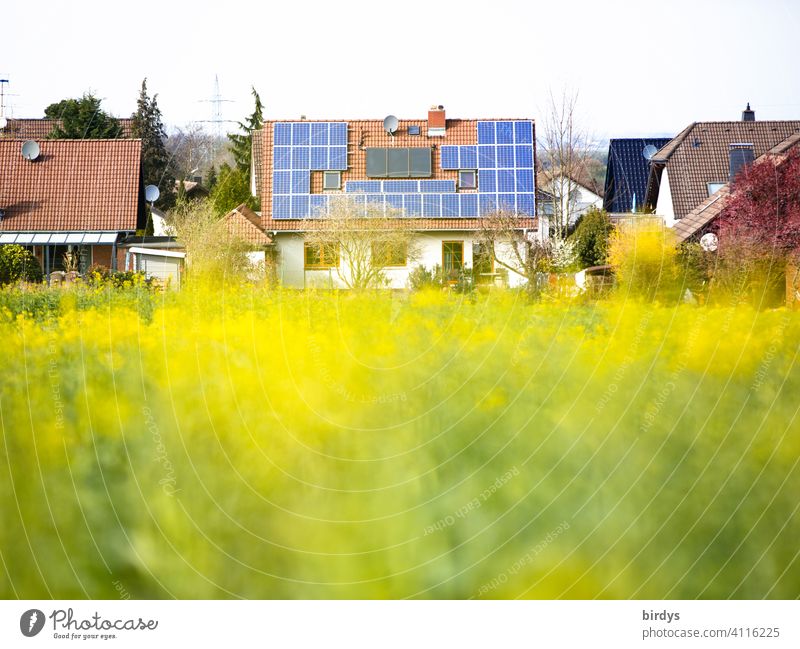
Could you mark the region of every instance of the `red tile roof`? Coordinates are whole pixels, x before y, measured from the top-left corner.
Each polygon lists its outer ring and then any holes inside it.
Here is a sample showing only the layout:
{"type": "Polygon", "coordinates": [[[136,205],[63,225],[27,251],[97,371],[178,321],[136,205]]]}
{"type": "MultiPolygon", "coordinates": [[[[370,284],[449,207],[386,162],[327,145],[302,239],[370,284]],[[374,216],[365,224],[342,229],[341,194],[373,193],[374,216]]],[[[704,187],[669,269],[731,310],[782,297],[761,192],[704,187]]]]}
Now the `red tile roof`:
{"type": "Polygon", "coordinates": [[[800,130],[800,121],[733,121],[729,122],[700,122],[691,124],[653,156],[646,198],[646,203],[652,207],[656,205],[663,170],[667,168],[674,209],[676,219],[682,218],[708,198],[707,182],[727,182],[729,178],[729,145],[733,143],[753,143],[755,157],[759,157],[800,130]]]}
{"type": "MultiPolygon", "coordinates": [[[[383,128],[383,120],[302,120],[310,122],[342,121],[348,123],[347,148],[347,170],[342,172],[342,188],[348,180],[367,180],[366,167],[366,147],[399,147],[432,146],[432,180],[458,180],[458,170],[441,170],[441,145],[477,145],[477,123],[484,119],[446,119],[446,136],[427,136],[427,119],[423,119],[399,120],[398,130],[392,137],[383,128]],[[421,135],[408,135],[408,126],[419,126],[421,135]]],[[[304,230],[304,219],[271,219],[272,207],[273,123],[292,120],[265,120],[262,130],[254,132],[253,160],[260,159],[261,177],[258,184],[263,226],[266,231],[304,230]]],[[[480,228],[481,219],[447,218],[414,218],[419,230],[463,230],[480,228]]],[[[322,171],[311,173],[311,192],[316,193],[322,192],[322,171]]],[[[521,228],[535,227],[536,218],[520,219],[521,228]]],[[[517,118],[485,118],[489,121],[513,121],[517,118]]],[[[525,121],[535,121],[525,117],[525,121]]]]}
{"type": "Polygon", "coordinates": [[[261,217],[243,204],[228,213],[225,217],[229,233],[233,236],[246,242],[258,246],[264,246],[272,243],[272,238],[265,232],[261,226],[261,217]]]}
{"type": "MultiPolygon", "coordinates": [[[[47,139],[54,127],[58,122],[58,120],[47,118],[38,119],[30,118],[20,119],[12,118],[8,118],[8,122],[5,128],[0,129],[0,138],[31,140],[38,140],[47,139]]],[[[132,138],[132,124],[133,120],[130,118],[117,118],[122,128],[122,138],[132,138]]]]}
{"type": "Polygon", "coordinates": [[[39,142],[40,156],[32,163],[21,156],[22,140],[0,140],[0,208],[6,212],[0,223],[0,231],[74,231],[79,230],[136,231],[140,192],[141,140],[43,140],[39,142]]]}

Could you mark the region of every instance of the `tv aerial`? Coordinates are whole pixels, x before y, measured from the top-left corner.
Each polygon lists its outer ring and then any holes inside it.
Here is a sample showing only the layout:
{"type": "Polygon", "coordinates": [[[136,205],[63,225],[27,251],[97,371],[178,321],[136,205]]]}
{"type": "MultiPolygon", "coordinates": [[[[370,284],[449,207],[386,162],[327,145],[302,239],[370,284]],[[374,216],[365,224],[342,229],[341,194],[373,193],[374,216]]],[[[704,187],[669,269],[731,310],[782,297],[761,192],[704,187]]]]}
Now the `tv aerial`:
{"type": "Polygon", "coordinates": [[[28,140],[22,144],[21,151],[23,158],[29,161],[34,161],[39,157],[40,153],[40,148],[37,142],[32,140],[28,140]]]}
{"type": "Polygon", "coordinates": [[[713,252],[717,250],[718,246],[718,238],[716,234],[710,232],[703,235],[700,239],[700,245],[704,251],[709,252],[713,252]]]}
{"type": "Polygon", "coordinates": [[[145,188],[145,197],[146,201],[152,204],[157,201],[160,196],[160,191],[157,186],[153,185],[147,185],[145,188]]]}
{"type": "Polygon", "coordinates": [[[642,153],[644,158],[649,161],[654,157],[658,150],[654,145],[650,144],[645,146],[642,153]]]}
{"type": "Polygon", "coordinates": [[[383,121],[383,125],[384,129],[389,135],[393,135],[397,130],[399,125],[399,121],[397,117],[393,115],[388,115],[383,121]]]}

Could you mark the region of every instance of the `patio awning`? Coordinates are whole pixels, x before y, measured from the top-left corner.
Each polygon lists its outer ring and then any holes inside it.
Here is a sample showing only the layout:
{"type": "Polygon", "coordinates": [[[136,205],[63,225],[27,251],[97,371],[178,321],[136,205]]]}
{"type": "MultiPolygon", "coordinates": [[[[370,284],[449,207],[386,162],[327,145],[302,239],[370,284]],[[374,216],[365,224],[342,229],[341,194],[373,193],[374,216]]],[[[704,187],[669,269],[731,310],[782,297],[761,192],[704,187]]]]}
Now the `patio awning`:
{"type": "Polygon", "coordinates": [[[0,232],[0,244],[41,245],[84,245],[91,244],[110,245],[116,243],[118,236],[118,232],[63,232],[0,232]]]}

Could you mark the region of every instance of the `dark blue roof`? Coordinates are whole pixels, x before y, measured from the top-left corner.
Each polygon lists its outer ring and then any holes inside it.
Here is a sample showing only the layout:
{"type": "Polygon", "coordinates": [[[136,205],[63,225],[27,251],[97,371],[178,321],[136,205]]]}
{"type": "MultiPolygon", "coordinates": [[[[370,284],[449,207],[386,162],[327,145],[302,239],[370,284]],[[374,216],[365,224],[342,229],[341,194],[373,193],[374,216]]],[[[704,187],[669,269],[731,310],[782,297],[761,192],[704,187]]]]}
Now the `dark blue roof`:
{"type": "Polygon", "coordinates": [[[633,205],[634,194],[637,208],[641,208],[644,202],[650,163],[643,155],[644,148],[651,144],[658,150],[669,142],[671,138],[632,138],[628,139],[610,139],[608,161],[605,181],[604,208],[607,212],[631,212],[633,205]]]}

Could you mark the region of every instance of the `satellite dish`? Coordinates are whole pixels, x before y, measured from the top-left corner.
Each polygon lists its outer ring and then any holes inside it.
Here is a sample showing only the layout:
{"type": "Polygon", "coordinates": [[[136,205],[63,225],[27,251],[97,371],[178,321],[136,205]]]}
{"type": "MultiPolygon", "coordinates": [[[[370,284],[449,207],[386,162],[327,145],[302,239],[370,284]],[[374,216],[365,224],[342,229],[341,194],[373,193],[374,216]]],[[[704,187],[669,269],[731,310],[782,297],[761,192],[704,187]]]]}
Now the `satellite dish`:
{"type": "Polygon", "coordinates": [[[21,150],[23,158],[30,161],[34,161],[39,157],[40,153],[40,148],[37,142],[32,140],[28,140],[23,143],[21,150]]]}
{"type": "Polygon", "coordinates": [[[716,234],[710,232],[703,235],[700,239],[700,244],[703,249],[708,252],[713,252],[717,250],[718,246],[718,238],[716,234]]]}
{"type": "Polygon", "coordinates": [[[644,158],[649,161],[652,160],[658,149],[654,145],[650,144],[650,145],[645,146],[642,153],[644,158]]]}
{"type": "Polygon", "coordinates": [[[4,117],[0,117],[0,129],[4,129],[7,126],[8,122],[6,118],[4,117]]]}
{"type": "Polygon", "coordinates": [[[147,202],[154,203],[160,197],[160,192],[157,186],[153,185],[147,185],[145,188],[145,197],[147,202]]]}
{"type": "Polygon", "coordinates": [[[383,122],[384,130],[390,134],[394,134],[398,128],[399,122],[398,118],[392,115],[390,115],[385,118],[383,122]]]}

